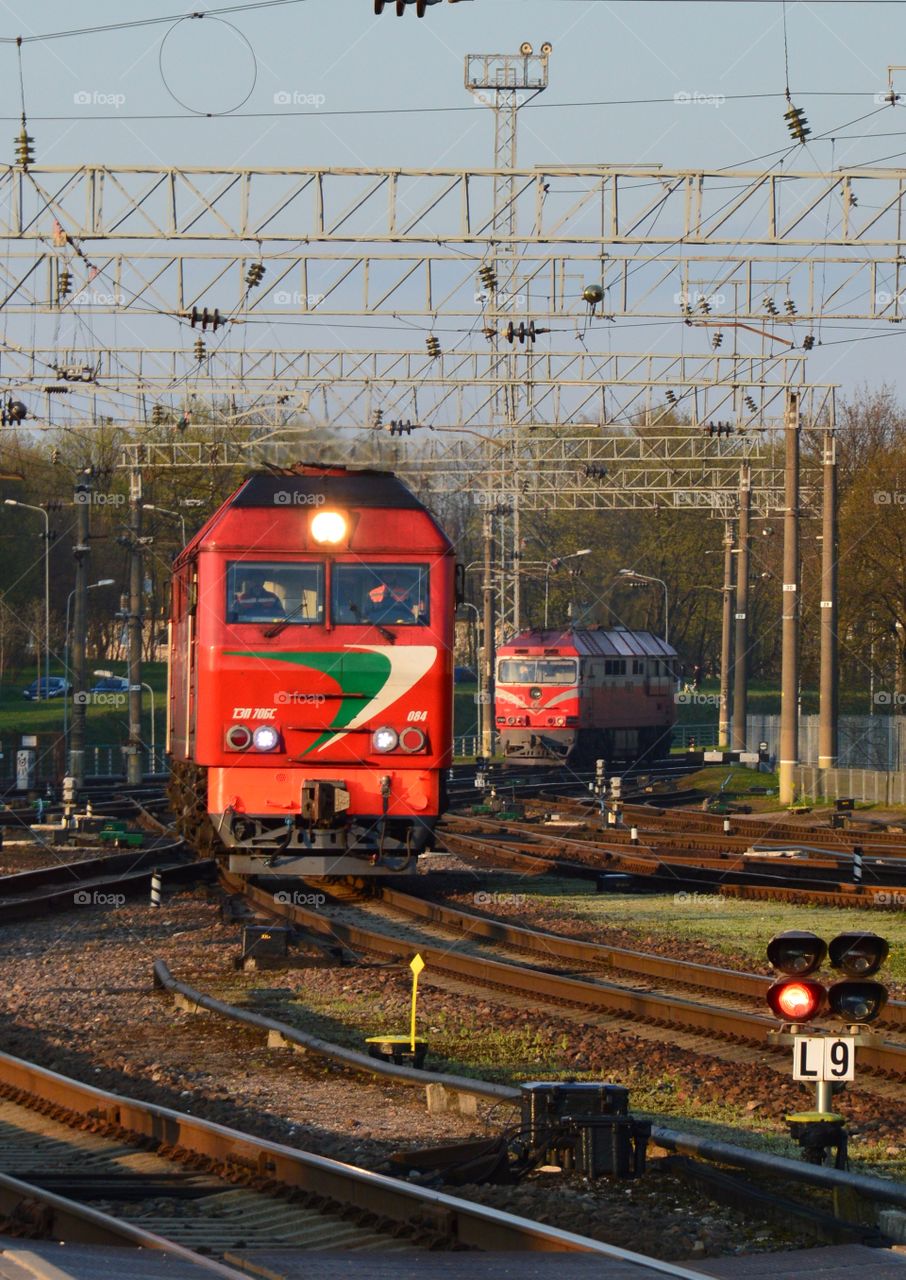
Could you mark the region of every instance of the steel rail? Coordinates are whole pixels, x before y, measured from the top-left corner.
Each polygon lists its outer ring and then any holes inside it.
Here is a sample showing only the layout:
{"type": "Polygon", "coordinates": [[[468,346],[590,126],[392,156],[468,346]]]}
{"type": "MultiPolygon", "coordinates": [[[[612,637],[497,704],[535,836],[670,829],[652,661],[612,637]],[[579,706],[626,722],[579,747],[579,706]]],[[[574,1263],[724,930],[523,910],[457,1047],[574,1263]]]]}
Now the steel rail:
{"type": "Polygon", "coordinates": [[[443,1238],[451,1247],[498,1251],[588,1252],[686,1280],[706,1280],[700,1272],[638,1254],[541,1223],[237,1131],[226,1126],[149,1102],[114,1094],[0,1052],[0,1083],[12,1101],[41,1108],[49,1104],[84,1117],[93,1123],[147,1139],[151,1145],[177,1158],[185,1152],[205,1157],[241,1180],[251,1178],[312,1194],[348,1208],[367,1213],[434,1239],[443,1238]]]}
{"type": "MultiPolygon", "coordinates": [[[[0,1173],[0,1216],[7,1218],[14,1216],[25,1204],[40,1204],[46,1212],[42,1224],[49,1238],[73,1244],[129,1246],[163,1252],[226,1280],[248,1280],[248,1272],[242,1272],[145,1229],[116,1218],[112,1215],[40,1187],[0,1173]]],[[[63,1273],[54,1269],[54,1274],[61,1277],[63,1273]]]]}
{"type": "MultiPolygon", "coordinates": [[[[617,947],[517,925],[479,915],[424,899],[381,884],[377,889],[381,899],[389,905],[414,917],[436,922],[470,937],[481,937],[550,957],[600,964],[644,978],[652,978],[762,1000],[774,978],[766,976],[617,947]]],[[[906,1026],[906,1002],[891,1001],[885,1007],[883,1021],[889,1025],[906,1026]]]]}
{"type": "MultiPolygon", "coordinates": [[[[418,943],[418,950],[431,971],[486,986],[508,989],[559,1005],[568,1004],[604,1012],[625,1014],[656,1025],[671,1026],[716,1037],[772,1049],[767,1034],[776,1030],[776,1021],[761,1015],[726,1009],[680,997],[633,990],[610,983],[587,981],[537,969],[464,954],[427,941],[418,943]]],[[[293,904],[276,902],[273,894],[252,885],[242,887],[240,879],[222,872],[224,881],[264,910],[303,925],[308,930],[341,942],[354,951],[369,951],[408,964],[413,948],[413,942],[325,917],[321,913],[293,904]]],[[[870,1072],[898,1079],[906,1078],[906,1045],[885,1041],[860,1047],[860,1067],[870,1072]]]]}
{"type": "MultiPolygon", "coordinates": [[[[52,913],[91,905],[90,901],[76,902],[77,895],[82,894],[90,899],[94,892],[101,891],[105,893],[120,892],[128,896],[150,890],[152,876],[158,872],[169,883],[189,883],[216,874],[216,864],[213,859],[189,861],[162,860],[159,856],[143,868],[94,879],[72,879],[64,885],[34,896],[0,900],[0,925],[29,919],[52,913]]],[[[77,867],[83,864],[67,864],[77,867]]]]}

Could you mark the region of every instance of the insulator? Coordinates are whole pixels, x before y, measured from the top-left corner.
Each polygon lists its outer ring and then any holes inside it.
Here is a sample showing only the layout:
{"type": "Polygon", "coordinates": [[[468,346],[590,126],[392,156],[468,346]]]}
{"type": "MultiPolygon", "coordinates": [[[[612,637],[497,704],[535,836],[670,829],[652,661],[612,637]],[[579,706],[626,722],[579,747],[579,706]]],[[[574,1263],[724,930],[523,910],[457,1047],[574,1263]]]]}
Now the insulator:
{"type": "Polygon", "coordinates": [[[714,423],[709,421],[703,428],[707,430],[709,437],[714,437],[716,429],[714,423]]]}
{"type": "Polygon", "coordinates": [[[158,403],[152,406],[151,419],[152,425],[162,425],[165,419],[164,407],[158,403]]]}
{"type": "Polygon", "coordinates": [[[245,275],[245,281],[248,286],[256,286],[260,284],[265,274],[265,268],[263,264],[259,262],[251,263],[245,275]]]}
{"type": "Polygon", "coordinates": [[[200,313],[197,308],[193,307],[190,314],[190,327],[195,328],[199,323],[203,331],[210,326],[213,332],[224,322],[217,308],[210,311],[205,307],[200,313]]]}
{"type": "Polygon", "coordinates": [[[51,449],[51,465],[58,465],[61,460],[61,450],[58,446],[51,449]]]}
{"type": "Polygon", "coordinates": [[[496,272],[493,267],[488,266],[484,266],[479,269],[478,274],[480,283],[487,291],[492,292],[496,290],[498,282],[496,272]]]}
{"type": "Polygon", "coordinates": [[[699,304],[702,313],[706,314],[710,314],[712,309],[710,302],[707,298],[701,298],[699,304]]]}
{"type": "Polygon", "coordinates": [[[380,428],[383,423],[383,409],[377,409],[373,411],[372,423],[373,427],[380,428]]]}
{"type": "Polygon", "coordinates": [[[404,434],[411,435],[414,424],[409,420],[403,421],[392,420],[388,428],[391,436],[396,435],[402,436],[404,434]]]}
{"type": "Polygon", "coordinates": [[[23,121],[22,129],[15,139],[15,160],[17,165],[25,171],[34,161],[34,154],[33,149],[34,139],[28,134],[23,121]]]}
{"type": "Polygon", "coordinates": [[[803,109],[795,107],[790,102],[790,107],[784,114],[784,118],[791,136],[800,143],[805,143],[811,133],[803,109]]]}
{"type": "Polygon", "coordinates": [[[770,315],[775,317],[779,315],[779,311],[773,299],[769,297],[765,297],[764,302],[764,306],[770,315]]]}
{"type": "Polygon", "coordinates": [[[812,350],[815,344],[815,337],[810,334],[804,337],[803,342],[803,349],[807,351],[812,350]]]}
{"type": "Polygon", "coordinates": [[[669,404],[674,405],[677,403],[677,398],[676,393],[671,389],[666,390],[666,399],[669,404]]]}
{"type": "Polygon", "coordinates": [[[200,362],[204,360],[207,354],[205,341],[201,337],[197,337],[194,343],[194,356],[197,361],[200,362]]]}
{"type": "Polygon", "coordinates": [[[508,342],[513,343],[515,334],[514,322],[510,321],[507,326],[505,331],[505,335],[508,342]]]}
{"type": "Polygon", "coordinates": [[[440,341],[434,335],[430,335],[426,340],[426,345],[428,353],[431,358],[439,357],[441,353],[440,341]]]}
{"type": "Polygon", "coordinates": [[[67,269],[59,272],[57,283],[57,296],[58,300],[66,296],[71,292],[72,284],[72,278],[71,274],[67,269]]]}
{"type": "Polygon", "coordinates": [[[716,350],[720,348],[723,342],[723,336],[722,332],[718,332],[713,336],[712,343],[712,347],[716,350]]]}
{"type": "Polygon", "coordinates": [[[797,313],[797,308],[795,303],[791,298],[787,298],[784,303],[784,307],[787,314],[794,317],[797,313]]]}
{"type": "Polygon", "coordinates": [[[744,400],[744,402],[747,408],[751,413],[755,413],[757,410],[757,406],[755,401],[752,397],[747,395],[744,400]]]}

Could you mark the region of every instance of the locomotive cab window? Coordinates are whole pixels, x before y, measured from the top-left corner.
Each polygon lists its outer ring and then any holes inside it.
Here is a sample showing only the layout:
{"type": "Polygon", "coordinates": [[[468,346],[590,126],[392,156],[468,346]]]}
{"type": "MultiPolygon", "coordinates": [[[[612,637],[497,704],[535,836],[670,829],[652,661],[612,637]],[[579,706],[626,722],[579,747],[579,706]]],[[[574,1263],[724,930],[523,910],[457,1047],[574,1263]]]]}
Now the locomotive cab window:
{"type": "Polygon", "coordinates": [[[332,569],[331,618],[334,625],[351,625],[371,622],[383,625],[428,625],[430,615],[429,596],[429,573],[427,565],[399,564],[357,564],[335,563],[332,569]]]}
{"type": "Polygon", "coordinates": [[[312,624],[324,622],[324,569],[321,563],[233,562],[227,566],[227,621],[231,623],[269,623],[312,624]]]}
{"type": "Polygon", "coordinates": [[[498,666],[497,680],[504,684],[514,684],[569,685],[577,680],[577,665],[574,659],[520,659],[501,659],[498,666]]]}

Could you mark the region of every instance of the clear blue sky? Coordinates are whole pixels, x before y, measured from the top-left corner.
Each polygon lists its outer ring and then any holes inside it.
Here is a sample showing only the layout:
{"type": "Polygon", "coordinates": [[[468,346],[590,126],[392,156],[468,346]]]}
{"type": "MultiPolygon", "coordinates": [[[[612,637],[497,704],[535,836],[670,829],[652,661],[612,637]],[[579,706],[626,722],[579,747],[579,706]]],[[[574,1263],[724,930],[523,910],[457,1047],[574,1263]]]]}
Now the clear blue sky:
{"type": "MultiPolygon", "coordinates": [[[[487,165],[492,159],[492,118],[463,89],[463,57],[467,52],[516,51],[523,40],[554,44],[549,92],[522,113],[520,163],[654,161],[669,166],[731,166],[787,145],[781,98],[734,101],[731,95],[783,93],[785,81],[781,3],[710,3],[676,0],[480,0],[431,8],[426,18],[373,14],[372,0],[309,0],[301,4],[228,16],[253,48],[258,82],[239,114],[208,119],[185,114],[162,83],[159,58],[174,95],[197,109],[223,112],[247,95],[254,63],[248,47],[224,24],[206,20],[82,36],[27,45],[23,51],[26,100],[39,163],[119,163],[287,165],[487,165]],[[720,105],[673,102],[676,93],[727,96],[720,105]],[[557,105],[644,98],[668,99],[652,105],[557,105]],[[379,115],[381,108],[407,108],[409,115],[379,115]],[[457,112],[426,114],[427,107],[462,108],[457,112]],[[311,115],[288,118],[286,111],[308,109],[311,115]]],[[[791,88],[794,100],[805,108],[813,131],[870,136],[815,142],[802,150],[803,167],[906,160],[906,107],[879,110],[873,96],[886,90],[888,60],[906,61],[906,9],[902,4],[787,4],[791,88]],[[872,111],[877,114],[850,129],[841,126],[872,111]]],[[[58,0],[7,0],[0,11],[0,34],[8,37],[177,13],[173,0],[138,0],[127,6],[111,1],[76,7],[58,0]]],[[[889,339],[818,352],[809,373],[814,380],[893,380],[902,332],[889,339]]],[[[3,111],[11,144],[19,109],[14,47],[1,47],[3,111]]],[[[613,347],[641,345],[612,331],[613,347]]],[[[679,346],[679,333],[657,340],[679,346]]],[[[906,71],[895,81],[906,96],[906,71]]]]}

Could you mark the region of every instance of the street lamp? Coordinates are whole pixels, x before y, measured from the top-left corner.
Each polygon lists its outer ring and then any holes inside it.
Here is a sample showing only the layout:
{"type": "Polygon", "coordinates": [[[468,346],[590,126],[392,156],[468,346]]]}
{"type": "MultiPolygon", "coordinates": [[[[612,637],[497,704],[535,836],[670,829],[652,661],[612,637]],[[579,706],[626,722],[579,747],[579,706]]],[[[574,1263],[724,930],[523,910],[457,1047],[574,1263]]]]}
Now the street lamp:
{"type": "MultiPolygon", "coordinates": [[[[145,682],[141,682],[141,687],[149,693],[151,701],[151,739],[152,773],[154,770],[156,747],[155,704],[154,692],[151,686],[145,682]]],[[[115,675],[111,670],[105,669],[97,669],[92,672],[94,676],[102,678],[111,678],[115,675]]]]}
{"type": "MultiPolygon", "coordinates": [[[[592,553],[592,548],[585,548],[573,553],[555,557],[546,563],[545,574],[544,619],[544,628],[548,629],[549,584],[550,573],[557,570],[565,560],[584,557],[592,553]]],[[[574,571],[569,570],[571,577],[574,571]]]]}
{"type": "MultiPolygon", "coordinates": [[[[50,695],[49,676],[50,655],[49,632],[50,561],[49,559],[50,549],[49,515],[46,509],[19,501],[15,499],[8,498],[4,500],[4,505],[24,508],[38,513],[43,517],[45,525],[44,540],[44,555],[45,583],[44,587],[45,607],[45,634],[44,638],[45,660],[45,696],[49,699],[50,695]]],[[[37,691],[36,700],[40,700],[40,655],[38,662],[39,670],[39,678],[37,682],[37,691]]]]}
{"type": "MultiPolygon", "coordinates": [[[[64,678],[68,680],[69,674],[69,650],[70,616],[71,603],[76,593],[75,589],[69,593],[67,599],[65,621],[64,646],[64,678]]],[[[69,724],[68,710],[69,706],[69,692],[64,690],[64,751],[66,751],[68,761],[69,724]]],[[[86,591],[115,584],[115,579],[102,579],[87,586],[86,591]]]]}
{"type": "Polygon", "coordinates": [[[639,573],[633,569],[619,569],[619,575],[634,581],[641,581],[657,583],[664,589],[665,611],[664,622],[664,640],[665,644],[669,643],[669,611],[668,590],[666,582],[659,578],[639,573]]]}
{"type": "Polygon", "coordinates": [[[181,526],[183,547],[187,542],[185,518],[183,514],[149,503],[142,503],[143,509],[170,516],[180,521],[181,526]]]}

